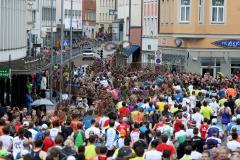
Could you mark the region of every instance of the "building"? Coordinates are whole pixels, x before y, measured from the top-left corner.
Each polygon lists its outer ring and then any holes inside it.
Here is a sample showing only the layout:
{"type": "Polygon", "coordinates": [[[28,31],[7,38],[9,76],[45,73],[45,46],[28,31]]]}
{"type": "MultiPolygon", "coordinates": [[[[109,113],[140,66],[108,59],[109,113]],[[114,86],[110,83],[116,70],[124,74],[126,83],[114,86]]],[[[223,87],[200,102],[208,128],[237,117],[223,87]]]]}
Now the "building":
{"type": "Polygon", "coordinates": [[[228,76],[240,69],[240,57],[239,53],[240,43],[240,33],[239,29],[240,23],[236,18],[240,13],[240,1],[224,0],[161,0],[160,8],[159,43],[159,50],[162,52],[163,62],[167,63],[176,68],[181,68],[187,71],[202,74],[209,72],[212,76],[216,76],[217,72],[221,72],[228,76]]]}
{"type": "Polygon", "coordinates": [[[96,18],[96,0],[83,0],[82,3],[82,8],[83,8],[82,12],[83,16],[82,14],[83,31],[83,36],[89,38],[95,38],[95,34],[96,18]]]}
{"type": "Polygon", "coordinates": [[[27,40],[28,44],[28,51],[29,55],[33,56],[40,52],[40,48],[50,46],[51,44],[51,26],[55,34],[56,30],[56,0],[41,0],[37,1],[33,0],[28,0],[27,3],[27,16],[26,14],[27,22],[27,30],[28,36],[27,40]],[[52,16],[51,14],[52,11],[52,16]]]}
{"type": "MultiPolygon", "coordinates": [[[[63,12],[64,18],[63,16],[64,34],[64,39],[70,39],[70,28],[71,10],[71,1],[72,1],[73,4],[72,21],[73,39],[80,39],[82,36],[82,0],[69,0],[64,0],[63,8],[63,12]]],[[[59,44],[61,37],[61,0],[57,0],[56,3],[56,16],[57,28],[57,32],[56,39],[58,42],[59,44]]]]}
{"type": "Polygon", "coordinates": [[[111,36],[112,32],[112,22],[115,20],[116,16],[117,3],[116,2],[118,1],[114,0],[97,0],[96,3],[96,32],[98,36],[103,36],[107,34],[107,35],[111,36]]]}
{"type": "Polygon", "coordinates": [[[159,0],[143,0],[143,19],[142,38],[142,63],[155,63],[155,53],[158,49],[158,10],[159,0]]]}
{"type": "Polygon", "coordinates": [[[116,32],[117,35],[116,38],[117,41],[129,41],[129,15],[130,17],[129,12],[129,0],[119,0],[117,4],[117,22],[119,22],[115,25],[117,25],[116,28],[117,31],[116,32]]]}
{"type": "Polygon", "coordinates": [[[0,3],[0,17],[1,21],[0,30],[0,62],[8,61],[9,59],[9,55],[11,55],[11,60],[16,60],[22,58],[26,56],[26,48],[27,44],[26,39],[27,39],[26,28],[26,5],[25,0],[1,0],[0,3]]]}
{"type": "Polygon", "coordinates": [[[142,40],[142,25],[143,15],[142,11],[143,9],[143,5],[142,0],[130,0],[129,11],[130,18],[129,19],[129,41],[131,45],[126,51],[127,55],[129,56],[127,60],[127,63],[140,63],[142,58],[141,50],[142,40]]]}

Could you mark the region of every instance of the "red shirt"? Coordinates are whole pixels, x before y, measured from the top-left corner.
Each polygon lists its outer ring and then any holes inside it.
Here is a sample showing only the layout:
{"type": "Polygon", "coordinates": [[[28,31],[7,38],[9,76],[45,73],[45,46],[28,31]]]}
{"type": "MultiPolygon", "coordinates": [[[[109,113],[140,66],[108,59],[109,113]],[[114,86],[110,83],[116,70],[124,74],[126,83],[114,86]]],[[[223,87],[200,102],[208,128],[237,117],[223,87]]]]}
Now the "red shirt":
{"type": "Polygon", "coordinates": [[[206,139],[206,136],[209,125],[206,123],[205,123],[201,125],[200,128],[201,138],[206,139]]]}
{"type": "Polygon", "coordinates": [[[52,138],[46,137],[45,137],[43,141],[43,151],[47,152],[49,148],[53,147],[55,144],[53,140],[50,139],[52,138]]]}
{"type": "Polygon", "coordinates": [[[171,155],[175,154],[175,148],[174,150],[173,146],[163,143],[161,145],[160,143],[157,147],[157,149],[159,152],[163,152],[165,150],[169,150],[171,154],[171,155]]]}
{"type": "Polygon", "coordinates": [[[174,126],[174,131],[176,132],[180,131],[180,127],[183,123],[181,122],[184,120],[180,119],[177,119],[174,126]]]}
{"type": "Polygon", "coordinates": [[[117,128],[117,129],[119,132],[123,129],[127,132],[127,136],[128,135],[130,131],[130,126],[126,123],[124,122],[120,124],[117,128]]]}
{"type": "Polygon", "coordinates": [[[127,107],[123,107],[119,109],[119,112],[120,118],[127,117],[127,114],[131,112],[130,111],[127,107]]]}

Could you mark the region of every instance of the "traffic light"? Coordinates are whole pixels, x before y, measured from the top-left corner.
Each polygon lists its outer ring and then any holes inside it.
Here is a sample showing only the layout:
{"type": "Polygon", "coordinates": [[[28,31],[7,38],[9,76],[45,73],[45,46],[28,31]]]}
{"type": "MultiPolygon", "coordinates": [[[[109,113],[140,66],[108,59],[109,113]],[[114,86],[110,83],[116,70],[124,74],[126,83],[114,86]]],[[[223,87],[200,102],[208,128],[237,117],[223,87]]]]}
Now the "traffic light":
{"type": "Polygon", "coordinates": [[[103,50],[100,50],[100,58],[103,59],[103,50]]]}

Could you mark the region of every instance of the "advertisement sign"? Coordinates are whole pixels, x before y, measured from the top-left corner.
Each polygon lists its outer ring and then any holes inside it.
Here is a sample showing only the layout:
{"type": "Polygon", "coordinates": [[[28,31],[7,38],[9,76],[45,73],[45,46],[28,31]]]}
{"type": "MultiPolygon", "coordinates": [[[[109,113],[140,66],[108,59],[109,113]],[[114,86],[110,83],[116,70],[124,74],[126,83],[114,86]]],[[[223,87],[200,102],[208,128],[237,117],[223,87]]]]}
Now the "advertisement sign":
{"type": "Polygon", "coordinates": [[[157,65],[161,65],[162,63],[162,52],[159,50],[158,49],[155,53],[155,64],[157,65]]]}
{"type": "Polygon", "coordinates": [[[231,39],[227,40],[221,40],[213,42],[213,45],[220,47],[227,48],[238,48],[239,50],[240,46],[240,38],[239,40],[237,39],[231,39]]]}

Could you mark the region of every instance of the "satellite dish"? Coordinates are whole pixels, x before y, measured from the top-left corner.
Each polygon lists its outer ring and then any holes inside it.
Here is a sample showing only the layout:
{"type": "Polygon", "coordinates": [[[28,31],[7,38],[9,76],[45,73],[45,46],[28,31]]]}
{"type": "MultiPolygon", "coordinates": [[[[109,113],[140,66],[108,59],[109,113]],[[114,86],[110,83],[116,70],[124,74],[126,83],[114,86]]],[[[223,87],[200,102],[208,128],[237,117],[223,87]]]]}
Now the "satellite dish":
{"type": "Polygon", "coordinates": [[[175,39],[175,43],[177,47],[181,47],[181,46],[183,42],[183,40],[181,39],[177,39],[179,38],[175,39]]]}

